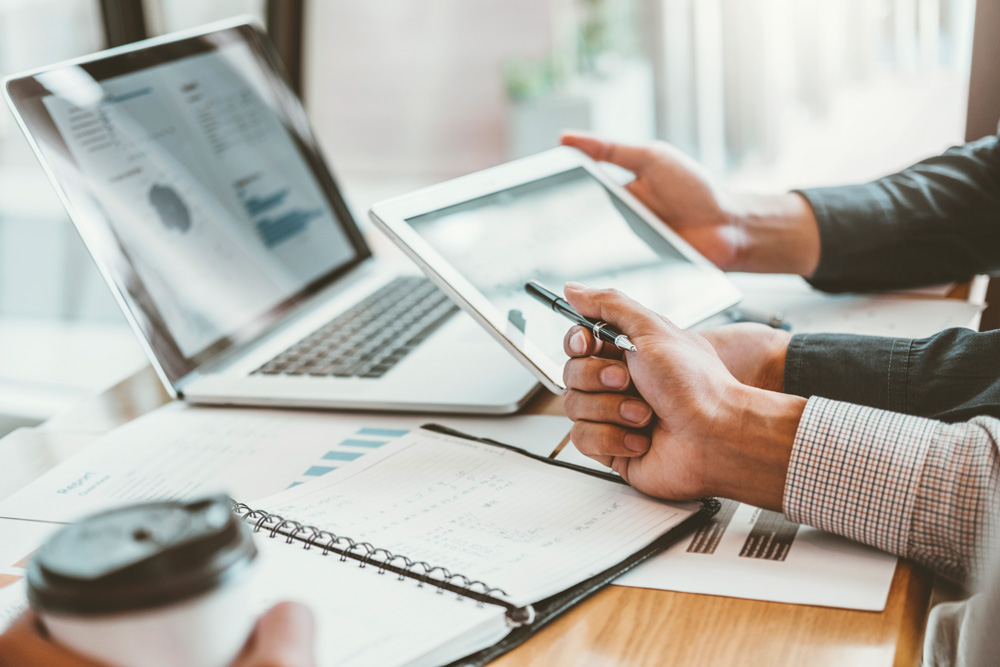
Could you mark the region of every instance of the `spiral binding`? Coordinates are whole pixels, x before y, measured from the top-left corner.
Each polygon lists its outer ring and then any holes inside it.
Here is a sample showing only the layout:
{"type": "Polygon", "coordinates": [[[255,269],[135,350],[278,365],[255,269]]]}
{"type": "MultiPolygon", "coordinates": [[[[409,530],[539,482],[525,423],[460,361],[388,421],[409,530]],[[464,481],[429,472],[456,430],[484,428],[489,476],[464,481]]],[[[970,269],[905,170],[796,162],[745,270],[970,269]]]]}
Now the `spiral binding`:
{"type": "Polygon", "coordinates": [[[449,592],[475,600],[481,604],[492,604],[504,607],[509,624],[515,627],[532,623],[536,614],[531,606],[520,607],[495,596],[500,595],[507,596],[507,592],[439,566],[433,566],[425,561],[417,561],[375,546],[368,542],[361,542],[261,510],[254,509],[245,504],[233,501],[232,510],[245,521],[252,523],[255,534],[265,529],[271,539],[281,535],[286,538],[286,543],[300,542],[306,550],[315,547],[321,548],[324,556],[335,552],[343,563],[349,559],[358,561],[361,568],[371,565],[377,565],[379,574],[392,571],[402,582],[406,577],[418,581],[418,586],[429,584],[437,588],[439,593],[449,592]]]}

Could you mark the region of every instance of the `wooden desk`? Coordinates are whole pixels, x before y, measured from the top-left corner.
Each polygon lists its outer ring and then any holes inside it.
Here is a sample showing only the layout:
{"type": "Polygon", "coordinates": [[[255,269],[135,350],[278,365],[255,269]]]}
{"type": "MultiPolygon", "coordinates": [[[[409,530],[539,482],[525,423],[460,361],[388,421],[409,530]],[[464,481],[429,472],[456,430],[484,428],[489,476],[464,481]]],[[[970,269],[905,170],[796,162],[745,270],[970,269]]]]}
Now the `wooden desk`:
{"type": "MultiPolygon", "coordinates": [[[[880,613],[864,612],[612,586],[565,615],[524,645],[493,663],[499,667],[530,665],[762,665],[774,666],[827,665],[917,665],[932,579],[928,573],[905,562],[897,567],[886,609],[880,613]]],[[[163,404],[168,398],[149,367],[112,388],[49,420],[42,428],[99,433],[109,430],[163,404]]],[[[54,465],[52,454],[19,461],[19,470],[0,473],[0,497],[4,497],[54,465]]],[[[538,394],[525,411],[536,414],[561,414],[561,400],[545,392],[538,394]]],[[[56,459],[69,454],[61,451],[56,459]]]]}

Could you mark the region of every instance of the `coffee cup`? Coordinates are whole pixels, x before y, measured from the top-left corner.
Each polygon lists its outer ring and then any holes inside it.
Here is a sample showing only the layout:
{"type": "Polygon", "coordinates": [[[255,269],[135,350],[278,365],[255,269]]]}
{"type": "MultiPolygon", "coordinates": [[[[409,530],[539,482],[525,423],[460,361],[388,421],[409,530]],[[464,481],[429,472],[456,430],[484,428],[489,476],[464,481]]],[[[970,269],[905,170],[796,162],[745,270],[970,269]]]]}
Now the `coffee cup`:
{"type": "Polygon", "coordinates": [[[221,495],[190,502],[155,502],[128,506],[90,516],[53,534],[27,566],[28,601],[53,640],[85,656],[113,665],[133,667],[225,667],[237,656],[252,630],[256,615],[250,600],[252,567],[257,555],[250,528],[232,513],[229,499],[221,495]]]}

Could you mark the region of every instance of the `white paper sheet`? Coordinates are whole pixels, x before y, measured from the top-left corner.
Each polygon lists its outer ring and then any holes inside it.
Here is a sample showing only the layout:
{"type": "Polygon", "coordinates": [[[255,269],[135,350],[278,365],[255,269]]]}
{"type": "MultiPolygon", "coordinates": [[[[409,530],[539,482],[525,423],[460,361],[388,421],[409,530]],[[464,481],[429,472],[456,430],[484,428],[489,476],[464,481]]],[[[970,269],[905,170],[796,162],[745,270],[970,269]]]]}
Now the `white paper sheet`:
{"type": "Polygon", "coordinates": [[[27,521],[9,520],[0,519],[0,634],[27,608],[24,581],[25,569],[30,558],[48,536],[62,526],[55,524],[50,524],[27,521]]]}
{"type": "Polygon", "coordinates": [[[13,492],[22,488],[60,463],[82,451],[98,437],[88,433],[69,432],[51,429],[31,428],[20,428],[4,436],[0,444],[0,498],[7,496],[13,492]]]}
{"type": "Polygon", "coordinates": [[[283,538],[270,539],[260,532],[255,540],[261,555],[253,587],[256,608],[262,612],[277,602],[291,600],[303,603],[313,611],[318,631],[316,644],[317,664],[324,667],[443,664],[500,640],[507,632],[503,609],[494,605],[480,605],[452,594],[438,594],[434,588],[388,574],[379,574],[376,567],[359,568],[354,561],[341,562],[336,556],[323,556],[320,549],[303,550],[299,543],[287,544],[283,538]],[[448,651],[446,660],[434,662],[425,658],[442,649],[448,651]]]}
{"type": "Polygon", "coordinates": [[[700,509],[698,503],[668,503],[650,498],[629,487],[542,463],[509,450],[423,431],[415,431],[363,461],[314,482],[247,504],[256,509],[262,509],[359,540],[410,558],[443,567],[500,588],[521,604],[536,601],[591,577],[631,555],[700,509]]]}
{"type": "MultiPolygon", "coordinates": [[[[800,604],[878,611],[884,609],[897,561],[897,557],[817,529],[788,522],[779,514],[731,501],[723,501],[723,507],[712,523],[616,581],[618,585],[800,604]]],[[[580,453],[571,443],[567,443],[556,459],[608,472],[612,470],[580,453]]]]}
{"type": "Polygon", "coordinates": [[[221,491],[241,499],[261,497],[321,476],[362,458],[426,422],[437,422],[469,433],[514,443],[547,456],[569,432],[570,422],[564,417],[534,415],[494,418],[439,416],[386,416],[378,414],[199,408],[173,403],[116,429],[0,504],[0,517],[68,521],[117,504],[155,499],[177,499],[221,491]]]}
{"type": "MultiPolygon", "coordinates": [[[[798,276],[775,274],[754,274],[736,273],[729,276],[745,296],[740,307],[768,318],[779,313],[791,327],[792,333],[840,333],[915,338],[927,337],[949,327],[976,327],[983,306],[960,300],[890,294],[829,294],[814,289],[798,276]]],[[[712,324],[722,323],[714,319],[712,324]]]]}

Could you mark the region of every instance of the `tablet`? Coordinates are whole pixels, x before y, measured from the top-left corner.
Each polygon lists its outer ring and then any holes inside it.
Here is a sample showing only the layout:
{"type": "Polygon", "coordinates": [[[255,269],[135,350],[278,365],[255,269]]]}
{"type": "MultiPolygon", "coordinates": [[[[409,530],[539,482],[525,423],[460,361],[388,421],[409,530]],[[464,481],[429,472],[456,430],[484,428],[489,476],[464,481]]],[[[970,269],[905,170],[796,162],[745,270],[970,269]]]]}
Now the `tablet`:
{"type": "Polygon", "coordinates": [[[593,287],[615,287],[686,328],[739,302],[740,294],[721,271],[680,238],[624,188],[611,181],[599,165],[577,149],[562,147],[479,172],[374,205],[369,216],[428,276],[556,394],[565,390],[561,372],[566,359],[561,342],[571,323],[524,292],[525,282],[534,279],[560,294],[565,281],[581,282],[593,287]]]}

